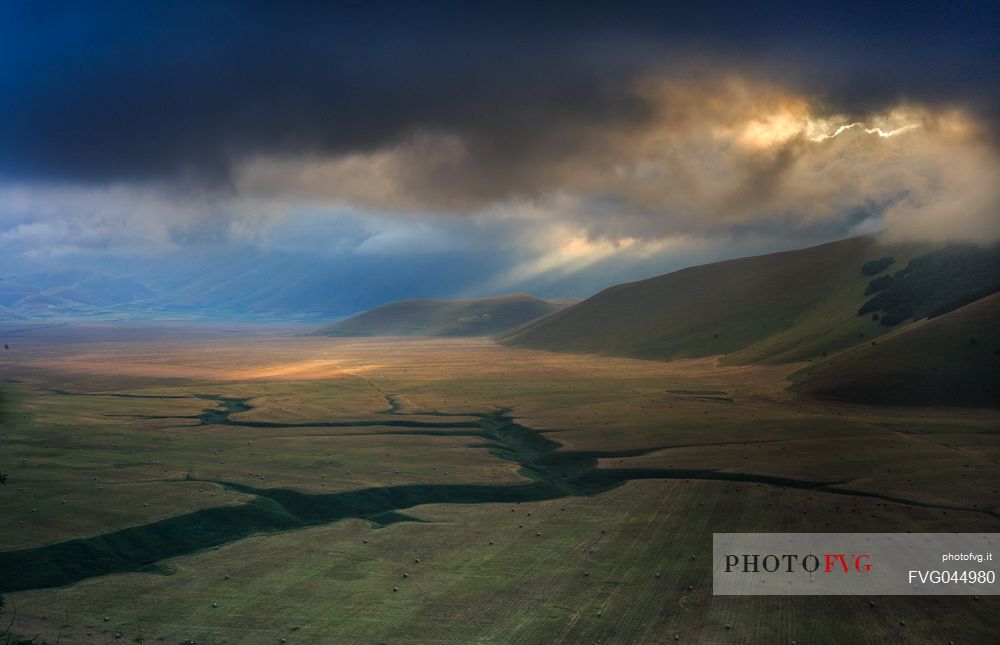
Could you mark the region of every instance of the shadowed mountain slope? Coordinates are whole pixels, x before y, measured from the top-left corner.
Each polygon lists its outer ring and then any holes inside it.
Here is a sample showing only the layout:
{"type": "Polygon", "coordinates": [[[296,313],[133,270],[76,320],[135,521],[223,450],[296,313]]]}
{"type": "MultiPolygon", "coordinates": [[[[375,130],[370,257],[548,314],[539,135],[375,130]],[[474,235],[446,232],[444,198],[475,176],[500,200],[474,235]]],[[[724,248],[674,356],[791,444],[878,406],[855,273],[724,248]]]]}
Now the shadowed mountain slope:
{"type": "Polygon", "coordinates": [[[993,294],[946,314],[906,326],[874,343],[864,343],[833,356],[823,363],[811,366],[793,375],[792,390],[825,398],[875,404],[900,405],[943,405],[1000,407],[1000,294],[993,294]]]}

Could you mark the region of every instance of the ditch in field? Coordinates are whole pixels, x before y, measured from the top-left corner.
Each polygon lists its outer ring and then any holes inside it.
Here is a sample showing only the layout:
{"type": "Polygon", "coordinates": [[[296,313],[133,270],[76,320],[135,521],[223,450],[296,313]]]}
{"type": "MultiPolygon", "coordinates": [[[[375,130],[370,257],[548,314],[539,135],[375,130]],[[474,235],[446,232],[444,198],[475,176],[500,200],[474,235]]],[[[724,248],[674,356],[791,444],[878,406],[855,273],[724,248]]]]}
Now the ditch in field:
{"type": "MultiPolygon", "coordinates": [[[[242,505],[209,508],[101,535],[28,549],[0,552],[0,592],[62,586],[96,576],[133,571],[156,571],[158,562],[234,541],[256,534],[316,526],[348,518],[360,518],[381,525],[412,519],[398,511],[426,504],[460,504],[528,502],[597,494],[636,479],[690,479],[747,482],[843,495],[868,497],[906,505],[995,514],[983,510],[933,505],[838,487],[844,482],[812,481],[706,469],[598,468],[598,459],[637,456],[658,450],[606,451],[560,451],[561,444],[532,429],[516,423],[508,410],[454,416],[473,417],[474,421],[430,421],[385,417],[399,414],[392,408],[379,419],[293,424],[239,420],[231,415],[253,409],[246,399],[208,395],[198,395],[221,406],[207,409],[196,417],[201,424],[264,428],[381,426],[406,429],[371,433],[375,435],[457,435],[483,438],[483,445],[498,457],[518,463],[527,483],[514,485],[416,484],[377,487],[327,494],[306,493],[287,489],[266,489],[220,481],[212,483],[253,496],[242,505]]],[[[440,417],[453,416],[445,413],[435,413],[440,417]]]]}

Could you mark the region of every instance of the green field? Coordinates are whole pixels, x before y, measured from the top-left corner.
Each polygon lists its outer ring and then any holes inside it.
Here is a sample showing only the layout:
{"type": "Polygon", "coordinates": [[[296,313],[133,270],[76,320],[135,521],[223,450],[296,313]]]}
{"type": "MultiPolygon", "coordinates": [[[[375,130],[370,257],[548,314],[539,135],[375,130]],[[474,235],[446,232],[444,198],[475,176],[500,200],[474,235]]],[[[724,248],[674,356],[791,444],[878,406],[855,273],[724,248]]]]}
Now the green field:
{"type": "Polygon", "coordinates": [[[10,476],[0,495],[7,523],[0,532],[0,588],[8,600],[2,616],[20,637],[56,643],[161,642],[234,643],[641,642],[754,643],[992,642],[1000,626],[994,597],[817,597],[737,598],[712,596],[709,566],[713,531],[997,531],[1000,446],[996,435],[1000,413],[990,409],[866,407],[805,398],[784,389],[795,366],[725,366],[710,360],[665,363],[519,350],[480,340],[357,341],[284,336],[212,335],[155,343],[93,339],[48,343],[41,331],[23,340],[23,354],[2,366],[9,411],[0,430],[0,471],[10,476]]]}

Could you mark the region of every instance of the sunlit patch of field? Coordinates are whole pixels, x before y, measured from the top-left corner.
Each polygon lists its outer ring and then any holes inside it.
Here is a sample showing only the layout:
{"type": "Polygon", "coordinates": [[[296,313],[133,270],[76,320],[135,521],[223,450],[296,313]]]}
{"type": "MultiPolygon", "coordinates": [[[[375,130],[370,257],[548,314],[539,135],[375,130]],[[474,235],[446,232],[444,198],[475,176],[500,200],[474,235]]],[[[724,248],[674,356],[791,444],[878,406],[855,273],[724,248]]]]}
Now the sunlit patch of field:
{"type": "Polygon", "coordinates": [[[510,349],[483,339],[332,339],[250,331],[159,334],[139,339],[86,330],[49,339],[41,331],[21,338],[0,368],[14,405],[0,429],[0,471],[10,476],[0,492],[6,523],[0,531],[0,552],[22,549],[115,531],[210,508],[245,504],[251,497],[222,483],[322,494],[409,484],[523,485],[528,474],[476,434],[477,415],[501,409],[569,451],[649,450],[643,455],[600,459],[600,468],[703,469],[831,483],[869,497],[794,489],[751,481],[637,480],[598,494],[518,504],[429,504],[403,510],[412,520],[383,526],[354,518],[292,531],[254,534],[160,563],[160,570],[94,577],[60,588],[5,593],[17,610],[17,632],[63,643],[107,643],[119,632],[129,641],[221,643],[442,642],[673,642],[674,633],[685,642],[987,642],[1000,626],[995,598],[881,598],[872,609],[867,598],[713,598],[707,565],[713,531],[998,531],[1000,413],[991,410],[878,408],[821,403],[784,391],[793,366],[733,367],[709,359],[666,363],[510,349]],[[218,424],[225,397],[247,403],[227,416],[236,424],[218,424]]]}

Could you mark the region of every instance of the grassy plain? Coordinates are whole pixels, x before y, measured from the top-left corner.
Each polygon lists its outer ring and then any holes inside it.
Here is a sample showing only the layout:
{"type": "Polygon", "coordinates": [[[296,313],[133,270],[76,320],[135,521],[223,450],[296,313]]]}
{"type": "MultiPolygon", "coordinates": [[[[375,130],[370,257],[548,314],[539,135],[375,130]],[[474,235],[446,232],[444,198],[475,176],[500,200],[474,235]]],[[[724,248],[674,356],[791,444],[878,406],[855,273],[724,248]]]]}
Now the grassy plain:
{"type": "Polygon", "coordinates": [[[4,331],[11,344],[0,369],[13,408],[0,429],[0,468],[10,479],[0,490],[0,561],[35,549],[157,524],[219,507],[241,508],[271,489],[288,489],[322,501],[325,494],[398,490],[479,491],[482,501],[409,505],[390,518],[356,516],[281,529],[235,525],[219,543],[163,560],[146,570],[90,577],[58,587],[7,592],[6,622],[16,606],[15,632],[52,643],[158,642],[238,643],[443,642],[539,643],[642,642],[753,643],[995,642],[1000,604],[992,597],[883,598],[845,597],[713,598],[709,567],[713,531],[999,531],[1000,412],[991,409],[872,407],[823,402],[787,392],[788,376],[801,366],[732,366],[710,359],[659,362],[514,349],[479,339],[339,339],[296,336],[288,330],[77,327],[4,331]],[[695,473],[623,482],[594,494],[568,494],[521,503],[488,501],[482,491],[505,491],[556,475],[562,463],[550,455],[576,456],[568,468],[695,473]],[[479,426],[498,409],[538,434],[529,441],[498,443],[479,426]],[[560,444],[537,469],[532,459],[546,440],[560,444]],[[779,478],[802,485],[774,485],[767,478],[779,478]]]}

